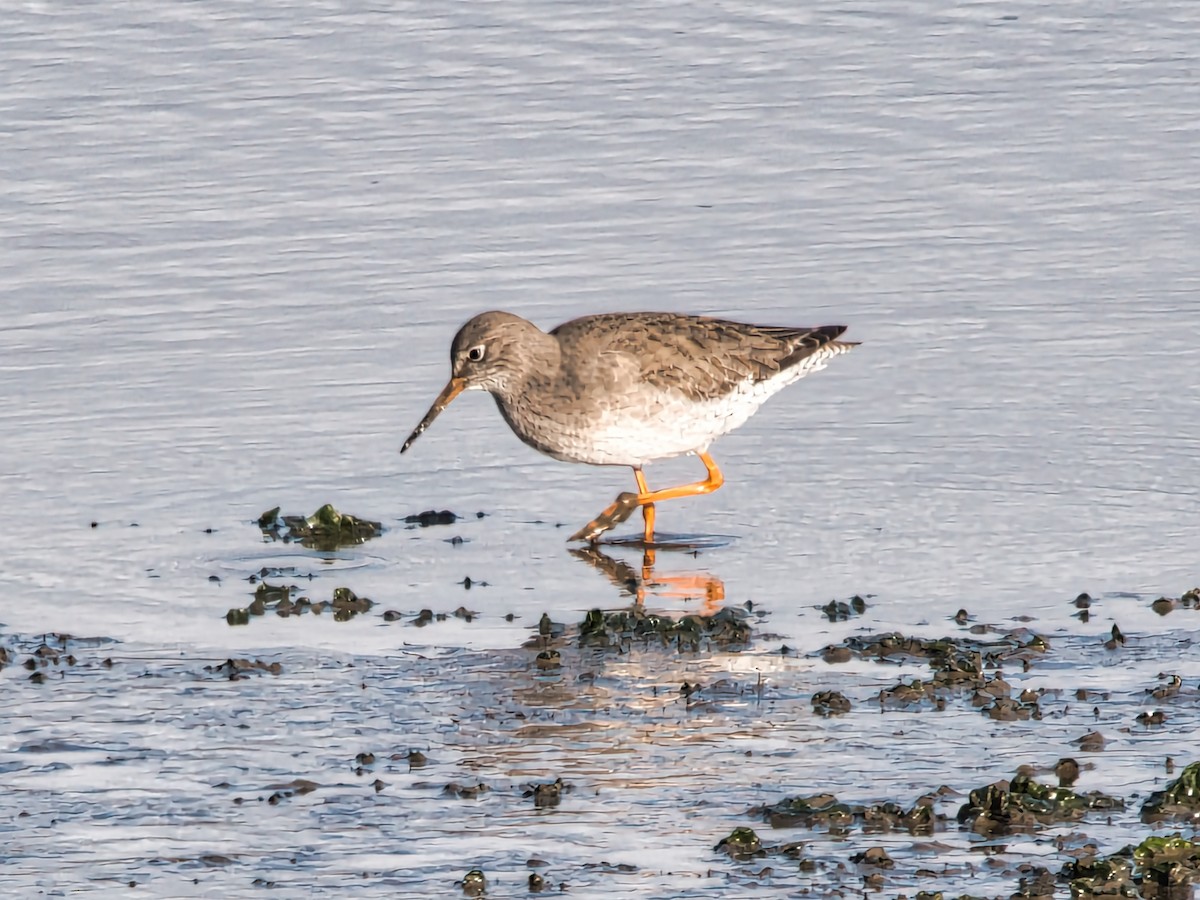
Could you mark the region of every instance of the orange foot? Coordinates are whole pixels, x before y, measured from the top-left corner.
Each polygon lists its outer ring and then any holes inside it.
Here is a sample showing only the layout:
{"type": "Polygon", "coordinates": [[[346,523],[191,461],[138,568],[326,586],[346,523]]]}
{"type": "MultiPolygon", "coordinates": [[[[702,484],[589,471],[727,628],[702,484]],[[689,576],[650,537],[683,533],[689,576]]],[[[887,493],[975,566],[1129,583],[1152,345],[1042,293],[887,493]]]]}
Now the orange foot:
{"type": "Polygon", "coordinates": [[[643,509],[644,527],[644,544],[653,544],[655,516],[654,504],[665,500],[711,493],[719,488],[725,482],[722,473],[706,451],[697,454],[706,467],[707,477],[702,481],[655,491],[649,491],[641,468],[635,466],[634,471],[639,487],[639,493],[624,492],[594,519],[567,540],[595,542],[599,535],[628,519],[639,506],[643,509]]]}

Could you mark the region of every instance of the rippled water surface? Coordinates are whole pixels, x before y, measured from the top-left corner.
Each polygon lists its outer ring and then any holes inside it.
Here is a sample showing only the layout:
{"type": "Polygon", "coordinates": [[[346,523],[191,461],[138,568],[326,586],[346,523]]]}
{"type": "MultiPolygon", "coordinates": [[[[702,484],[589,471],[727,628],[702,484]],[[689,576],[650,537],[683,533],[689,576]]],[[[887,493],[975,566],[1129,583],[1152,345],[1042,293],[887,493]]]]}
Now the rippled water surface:
{"type": "MultiPolygon", "coordinates": [[[[1185,0],[1140,3],[565,4],[135,3],[12,6],[0,31],[0,492],[10,531],[0,572],[0,680],[8,725],[0,734],[0,884],[12,896],[452,896],[468,868],[484,871],[491,896],[525,896],[530,870],[577,896],[821,896],[862,890],[850,854],[881,844],[897,859],[881,891],[1012,894],[1021,862],[1062,868],[1052,837],[1076,827],[1111,852],[1152,832],[1136,808],[1166,781],[1165,758],[1193,759],[1200,628],[1194,609],[1156,615],[1150,601],[1196,586],[1200,293],[1200,87],[1194,63],[1200,12],[1185,0]],[[519,443],[485,396],[462,396],[403,458],[396,451],[446,380],[449,342],[462,321],[487,308],[511,309],[547,328],[584,313],[658,308],[793,325],[844,323],[862,346],[784,392],[712,450],[728,481],[715,495],[660,505],[659,529],[695,539],[692,553],[609,546],[601,559],[572,556],[564,539],[633,482],[628,472],[555,463],[519,443]],[[1015,688],[1044,691],[1041,720],[994,722],[960,697],[941,710],[879,710],[879,690],[928,672],[919,662],[828,664],[820,649],[857,634],[966,635],[971,625],[1045,635],[1052,650],[1003,674],[1015,688]],[[1077,786],[1122,795],[1126,812],[987,843],[953,820],[967,792],[1029,765],[1051,766],[1093,728],[1108,738],[1077,786]],[[752,641],[738,648],[586,650],[569,638],[589,609],[629,607],[640,585],[647,609],[673,614],[751,605],[752,641]],[[827,789],[848,803],[912,802],[945,785],[933,836],[768,828],[749,808],[827,789]],[[267,539],[254,522],[267,509],[307,515],[326,503],[384,524],[381,538],[326,553],[267,539]],[[318,601],[343,586],[376,604],[353,618],[266,615],[232,628],[225,612],[248,605],[261,572],[318,601]],[[712,848],[742,824],[771,844],[805,840],[814,871],[780,855],[739,863],[712,848]],[[543,613],[566,626],[561,669],[538,669],[529,641],[543,613]],[[1185,679],[1161,727],[1137,723],[1162,672],[1185,679]],[[558,807],[537,809],[524,791],[559,777],[571,788],[558,807]],[[839,689],[854,705],[845,717],[815,717],[810,696],[839,689]],[[279,665],[231,682],[219,665],[231,656],[279,665]],[[863,614],[831,623],[820,606],[862,594],[863,614]],[[432,508],[458,512],[455,524],[420,528],[403,517],[432,508]],[[490,786],[479,799],[444,796],[447,783],[490,786]],[[1085,590],[1095,599],[1086,622],[1070,601],[1085,590]],[[1128,642],[1106,650],[1115,623],[1128,642]]],[[[685,458],[649,468],[653,487],[696,479],[700,464],[685,458]]]]}

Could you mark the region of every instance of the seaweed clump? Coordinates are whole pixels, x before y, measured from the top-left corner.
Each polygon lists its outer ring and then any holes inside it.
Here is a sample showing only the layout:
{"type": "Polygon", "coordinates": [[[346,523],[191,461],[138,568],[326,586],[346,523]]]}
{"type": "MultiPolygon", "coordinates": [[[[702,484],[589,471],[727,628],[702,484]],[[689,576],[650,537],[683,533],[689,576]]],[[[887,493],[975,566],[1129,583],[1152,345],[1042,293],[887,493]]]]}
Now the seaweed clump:
{"type": "Polygon", "coordinates": [[[911,659],[926,659],[934,669],[963,669],[975,671],[1000,665],[1009,660],[1027,660],[1041,656],[1050,648],[1046,639],[1026,629],[1015,629],[1002,633],[996,640],[986,641],[963,637],[928,639],[906,636],[900,633],[890,633],[868,636],[850,636],[842,645],[861,658],[881,661],[911,659]]]}
{"type": "Polygon", "coordinates": [[[1060,875],[1069,882],[1072,898],[1139,897],[1145,900],[1189,900],[1193,895],[1192,886],[1200,882],[1200,844],[1176,834],[1148,837],[1136,846],[1130,845],[1108,857],[1090,857],[1068,863],[1060,875]]]}
{"type": "Polygon", "coordinates": [[[225,616],[227,623],[231,625],[247,625],[253,618],[263,616],[270,611],[282,618],[310,613],[317,615],[332,610],[334,620],[340,622],[348,621],[357,615],[369,611],[375,603],[368,598],[357,596],[349,587],[336,587],[330,600],[313,601],[305,596],[292,598],[293,586],[270,584],[264,581],[258,584],[252,601],[247,607],[229,609],[225,616]]]}
{"type": "Polygon", "coordinates": [[[1149,837],[1130,851],[1141,875],[1143,897],[1175,898],[1191,896],[1191,886],[1200,882],[1200,843],[1185,839],[1178,832],[1172,835],[1149,837]]]}
{"type": "Polygon", "coordinates": [[[298,542],[303,546],[323,552],[330,552],[348,546],[356,546],[381,535],[383,531],[382,524],[337,511],[333,504],[325,504],[310,516],[280,515],[280,508],[276,507],[265,512],[258,518],[257,524],[266,539],[287,542],[298,542]]]}
{"type": "Polygon", "coordinates": [[[967,803],[960,808],[957,817],[959,823],[969,825],[977,834],[988,835],[1037,830],[1040,826],[1081,820],[1087,812],[1095,810],[1111,811],[1123,809],[1125,804],[1122,799],[1098,792],[1078,793],[1066,787],[1045,785],[1024,774],[1018,774],[1010,781],[999,781],[971,791],[967,803]]]}
{"type": "Polygon", "coordinates": [[[1169,783],[1163,791],[1152,792],[1141,808],[1141,820],[1149,824],[1164,821],[1182,821],[1200,822],[1200,762],[1194,762],[1185,767],[1178,778],[1169,783]]]}
{"type": "Polygon", "coordinates": [[[726,650],[743,648],[750,643],[752,629],[745,619],[745,614],[727,606],[713,615],[687,614],[676,619],[669,616],[649,613],[638,605],[629,609],[610,612],[594,609],[588,612],[579,627],[579,646],[602,649],[623,647],[633,643],[666,647],[675,646],[681,651],[708,649],[726,650]]]}
{"type": "Polygon", "coordinates": [[[822,793],[813,795],[789,797],[770,805],[751,808],[749,814],[762,817],[772,828],[823,827],[834,833],[845,833],[856,823],[866,831],[879,832],[901,830],[919,834],[928,834],[934,830],[936,820],[931,802],[923,798],[908,810],[891,801],[869,806],[863,806],[844,803],[831,793],[822,793]]]}
{"type": "Polygon", "coordinates": [[[903,681],[884,689],[874,698],[883,708],[893,709],[920,707],[943,710],[952,697],[969,694],[972,702],[985,715],[997,721],[1036,720],[1041,718],[1038,693],[1027,690],[1014,695],[1012,686],[997,673],[1006,662],[1026,667],[1050,648],[1044,638],[1023,628],[1002,633],[997,639],[986,641],[968,637],[925,639],[894,633],[869,636],[851,636],[840,644],[826,647],[821,654],[829,662],[843,662],[855,657],[883,663],[917,659],[926,661],[934,673],[928,678],[903,681]]]}

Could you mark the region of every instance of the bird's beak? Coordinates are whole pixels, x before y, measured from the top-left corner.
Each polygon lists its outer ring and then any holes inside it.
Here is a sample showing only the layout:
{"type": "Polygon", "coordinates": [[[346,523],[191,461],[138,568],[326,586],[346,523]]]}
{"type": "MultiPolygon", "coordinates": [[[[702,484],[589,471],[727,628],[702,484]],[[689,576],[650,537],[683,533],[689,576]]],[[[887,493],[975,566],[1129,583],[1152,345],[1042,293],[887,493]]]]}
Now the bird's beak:
{"type": "Polygon", "coordinates": [[[461,393],[467,388],[467,382],[465,378],[456,376],[451,378],[417,426],[401,447],[400,452],[404,453],[432,423],[437,416],[461,393]]]}

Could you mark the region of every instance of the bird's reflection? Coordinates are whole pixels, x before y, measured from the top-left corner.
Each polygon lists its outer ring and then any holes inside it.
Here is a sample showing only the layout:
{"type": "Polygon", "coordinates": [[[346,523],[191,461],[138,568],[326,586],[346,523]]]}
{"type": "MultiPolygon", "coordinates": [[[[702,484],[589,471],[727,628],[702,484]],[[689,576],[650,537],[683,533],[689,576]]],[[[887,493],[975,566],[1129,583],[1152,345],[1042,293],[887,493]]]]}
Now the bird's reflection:
{"type": "MultiPolygon", "coordinates": [[[[698,600],[702,603],[701,614],[712,615],[719,611],[725,598],[725,583],[718,577],[706,571],[690,572],[667,572],[655,570],[657,549],[638,542],[631,542],[626,546],[642,548],[642,564],[639,570],[624,560],[607,555],[595,543],[583,548],[571,548],[569,552],[601,573],[622,592],[635,598],[637,604],[643,605],[648,597],[667,599],[698,600]]],[[[669,545],[670,549],[691,551],[697,548],[693,545],[678,543],[669,545]]]]}

